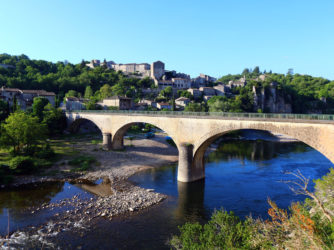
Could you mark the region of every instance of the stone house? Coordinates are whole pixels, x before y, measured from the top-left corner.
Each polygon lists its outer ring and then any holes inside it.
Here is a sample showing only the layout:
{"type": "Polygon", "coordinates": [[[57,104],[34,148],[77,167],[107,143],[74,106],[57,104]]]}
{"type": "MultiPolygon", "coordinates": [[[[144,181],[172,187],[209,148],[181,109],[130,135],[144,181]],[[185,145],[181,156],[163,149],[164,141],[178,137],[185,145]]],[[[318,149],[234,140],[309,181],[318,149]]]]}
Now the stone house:
{"type": "Polygon", "coordinates": [[[187,78],[172,78],[173,86],[174,88],[181,89],[186,89],[191,87],[191,80],[187,78]]]}
{"type": "Polygon", "coordinates": [[[120,110],[128,110],[132,108],[133,106],[132,99],[130,98],[119,96],[114,96],[110,98],[107,98],[98,103],[100,105],[105,109],[106,109],[109,107],[115,107],[119,109],[120,110]]]}
{"type": "Polygon", "coordinates": [[[44,90],[22,90],[22,95],[25,101],[26,100],[28,102],[33,100],[33,98],[38,97],[42,97],[48,99],[48,100],[52,106],[55,106],[55,93],[51,92],[48,92],[44,90]]]}
{"type": "Polygon", "coordinates": [[[161,103],[157,103],[157,108],[161,110],[162,109],[167,109],[171,110],[172,108],[172,107],[169,103],[163,102],[159,102],[161,103]]]}
{"type": "Polygon", "coordinates": [[[224,96],[228,93],[230,92],[230,88],[224,84],[218,84],[218,85],[213,87],[215,90],[216,95],[219,96],[224,96]]]}
{"type": "Polygon", "coordinates": [[[175,104],[180,106],[184,107],[190,103],[190,99],[185,97],[181,97],[175,100],[175,104]]]}
{"type": "Polygon", "coordinates": [[[150,70],[151,70],[150,74],[152,79],[154,79],[158,80],[162,78],[162,77],[165,73],[165,65],[164,63],[160,61],[156,61],[151,64],[150,70]]]}
{"type": "Polygon", "coordinates": [[[80,110],[84,110],[85,108],[84,100],[76,97],[66,97],[65,99],[66,105],[65,103],[65,107],[67,111],[80,110]]]}
{"type": "Polygon", "coordinates": [[[15,88],[8,88],[2,87],[0,90],[0,98],[5,101],[8,102],[9,106],[12,107],[14,102],[15,97],[17,101],[17,102],[21,109],[25,110],[30,107],[31,107],[33,103],[33,99],[36,97],[43,97],[47,99],[48,99],[51,104],[51,105],[55,106],[55,93],[51,92],[48,92],[44,90],[22,90],[15,88]]]}
{"type": "Polygon", "coordinates": [[[247,83],[246,78],[245,76],[239,79],[240,80],[229,81],[228,87],[232,88],[235,87],[245,87],[247,83]]]}
{"type": "Polygon", "coordinates": [[[157,108],[157,103],[155,101],[144,99],[143,99],[139,101],[139,104],[147,104],[147,106],[151,106],[152,107],[157,108]]]}
{"type": "Polygon", "coordinates": [[[150,65],[146,63],[137,64],[135,63],[130,63],[126,64],[113,64],[112,67],[115,71],[122,71],[122,72],[127,74],[132,73],[138,73],[142,75],[143,76],[150,76],[150,65]]]}
{"type": "Polygon", "coordinates": [[[216,93],[215,89],[210,87],[200,87],[199,89],[203,94],[205,96],[214,96],[216,93]]]}
{"type": "Polygon", "coordinates": [[[188,92],[192,94],[195,99],[198,99],[202,97],[202,92],[199,90],[194,88],[191,88],[187,89],[188,92]]]}

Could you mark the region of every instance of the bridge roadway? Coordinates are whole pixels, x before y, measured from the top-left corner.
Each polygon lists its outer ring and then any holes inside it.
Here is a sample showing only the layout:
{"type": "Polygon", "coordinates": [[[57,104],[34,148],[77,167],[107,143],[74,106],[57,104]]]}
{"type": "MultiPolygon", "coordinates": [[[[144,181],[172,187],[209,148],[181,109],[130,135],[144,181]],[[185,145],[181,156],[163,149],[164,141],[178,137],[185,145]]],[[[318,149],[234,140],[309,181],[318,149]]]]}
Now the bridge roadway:
{"type": "Polygon", "coordinates": [[[149,123],[165,131],[174,141],[177,146],[179,154],[178,173],[178,181],[185,182],[190,182],[205,178],[205,173],[204,154],[209,145],[222,135],[229,132],[242,129],[250,129],[263,130],[286,135],[296,139],[305,143],[317,150],[334,163],[334,115],[328,115],[275,114],[239,113],[212,113],[180,112],[116,111],[74,111],[66,113],[68,124],[71,130],[75,130],[85,120],[89,120],[95,124],[101,131],[103,135],[103,143],[106,148],[112,150],[119,150],[124,148],[123,139],[126,132],[132,125],[139,123],[149,123]]]}

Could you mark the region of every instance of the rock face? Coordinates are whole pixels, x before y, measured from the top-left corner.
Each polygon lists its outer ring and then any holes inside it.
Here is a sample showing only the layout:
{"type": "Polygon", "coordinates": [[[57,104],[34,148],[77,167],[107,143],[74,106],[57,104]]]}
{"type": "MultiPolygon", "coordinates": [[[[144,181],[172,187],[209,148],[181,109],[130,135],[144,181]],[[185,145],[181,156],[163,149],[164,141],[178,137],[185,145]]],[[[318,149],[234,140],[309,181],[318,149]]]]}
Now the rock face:
{"type": "Polygon", "coordinates": [[[267,113],[292,113],[291,96],[284,95],[282,91],[277,89],[277,85],[275,83],[271,83],[270,86],[257,88],[253,85],[254,107],[254,111],[256,111],[260,109],[264,112],[267,113]]]}

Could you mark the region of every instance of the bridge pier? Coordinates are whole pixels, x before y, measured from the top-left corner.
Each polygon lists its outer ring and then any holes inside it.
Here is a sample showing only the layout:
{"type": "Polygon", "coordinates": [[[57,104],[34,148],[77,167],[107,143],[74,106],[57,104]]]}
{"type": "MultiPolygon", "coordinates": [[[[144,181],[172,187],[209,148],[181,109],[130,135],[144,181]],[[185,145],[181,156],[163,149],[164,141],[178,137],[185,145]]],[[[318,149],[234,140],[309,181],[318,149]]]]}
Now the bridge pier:
{"type": "Polygon", "coordinates": [[[124,141],[123,137],[114,137],[112,143],[112,149],[115,150],[123,150],[124,148],[124,141]]]}
{"type": "Polygon", "coordinates": [[[183,182],[191,182],[202,179],[205,177],[204,170],[204,168],[196,168],[197,164],[195,164],[193,156],[193,152],[194,146],[191,144],[189,144],[184,143],[178,146],[179,153],[178,172],[178,178],[177,176],[178,181],[183,182]]]}
{"type": "Polygon", "coordinates": [[[112,147],[112,137],[111,133],[103,133],[103,147],[108,150],[110,150],[112,147]]]}

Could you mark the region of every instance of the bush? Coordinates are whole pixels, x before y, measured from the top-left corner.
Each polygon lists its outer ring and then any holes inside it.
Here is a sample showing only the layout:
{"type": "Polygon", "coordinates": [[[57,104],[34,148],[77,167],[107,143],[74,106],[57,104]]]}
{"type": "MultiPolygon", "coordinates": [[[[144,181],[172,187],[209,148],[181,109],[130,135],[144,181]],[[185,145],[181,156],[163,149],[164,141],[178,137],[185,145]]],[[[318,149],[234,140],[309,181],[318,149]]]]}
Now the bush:
{"type": "Polygon", "coordinates": [[[10,173],[10,169],[9,166],[5,165],[0,165],[0,185],[6,185],[10,183],[13,179],[13,177],[10,173]]]}
{"type": "Polygon", "coordinates": [[[181,236],[174,236],[170,242],[173,247],[177,249],[248,249],[251,247],[252,229],[248,220],[242,221],[232,212],[229,213],[225,211],[218,211],[213,214],[211,220],[203,226],[198,223],[187,223],[179,228],[181,233],[181,236]]]}
{"type": "Polygon", "coordinates": [[[81,156],[69,161],[69,163],[68,164],[72,166],[80,166],[70,170],[73,172],[82,171],[86,171],[92,166],[90,165],[97,162],[95,158],[90,156],[81,156]]]}
{"type": "Polygon", "coordinates": [[[10,169],[16,173],[17,174],[29,174],[35,171],[35,166],[33,158],[32,158],[28,156],[16,156],[10,160],[9,165],[10,169]]]}
{"type": "Polygon", "coordinates": [[[51,158],[55,156],[55,153],[48,143],[44,145],[43,146],[39,151],[35,153],[35,156],[42,159],[47,159],[51,158]]]}

